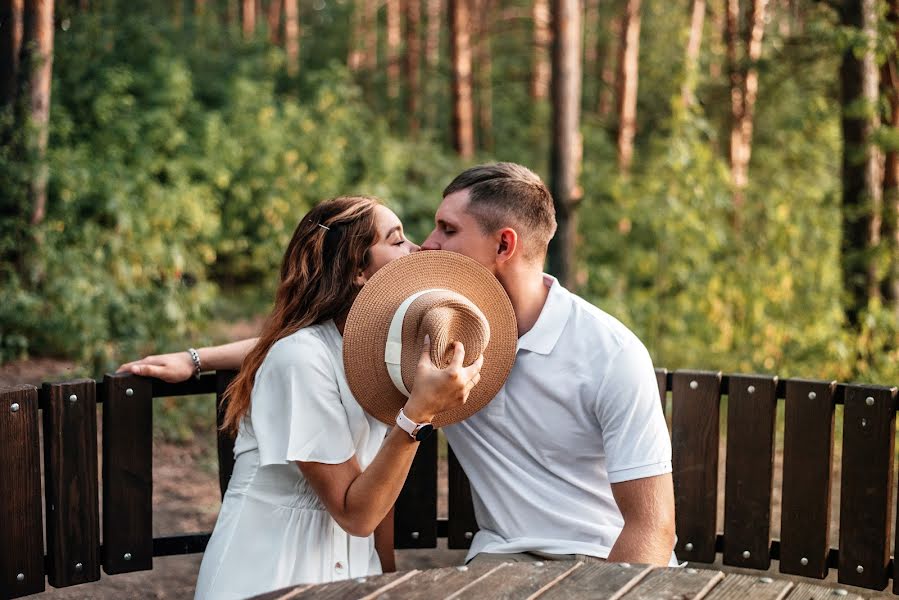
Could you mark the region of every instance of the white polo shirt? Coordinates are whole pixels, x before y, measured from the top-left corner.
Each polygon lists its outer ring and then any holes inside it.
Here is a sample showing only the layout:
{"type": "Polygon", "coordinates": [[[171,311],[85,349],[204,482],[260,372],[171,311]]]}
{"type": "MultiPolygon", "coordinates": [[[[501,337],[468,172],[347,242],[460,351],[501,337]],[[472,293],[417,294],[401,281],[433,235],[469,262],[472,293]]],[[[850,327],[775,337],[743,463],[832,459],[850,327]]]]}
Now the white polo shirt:
{"type": "Polygon", "coordinates": [[[659,475],[671,472],[671,446],[651,359],[641,341],[619,321],[565,289],[554,278],[545,275],[549,296],[534,327],[519,339],[516,360],[506,384],[486,407],[465,421],[445,428],[446,436],[469,479],[479,531],[473,539],[468,559],[481,552],[504,553],[539,551],[556,554],[584,554],[606,558],[625,524],[612,494],[610,484],[659,475]]]}

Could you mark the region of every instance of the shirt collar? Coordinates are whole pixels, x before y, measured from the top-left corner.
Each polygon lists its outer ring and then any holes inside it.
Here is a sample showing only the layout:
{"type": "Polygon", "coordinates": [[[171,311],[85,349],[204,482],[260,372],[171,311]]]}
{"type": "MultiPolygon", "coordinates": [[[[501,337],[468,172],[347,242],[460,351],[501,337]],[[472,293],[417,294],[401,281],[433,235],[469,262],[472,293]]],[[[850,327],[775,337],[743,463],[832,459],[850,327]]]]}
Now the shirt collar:
{"type": "Polygon", "coordinates": [[[544,283],[549,289],[549,293],[537,321],[529,331],[518,339],[517,350],[525,350],[545,355],[551,352],[560,338],[571,311],[571,303],[568,291],[552,276],[544,273],[544,283]]]}

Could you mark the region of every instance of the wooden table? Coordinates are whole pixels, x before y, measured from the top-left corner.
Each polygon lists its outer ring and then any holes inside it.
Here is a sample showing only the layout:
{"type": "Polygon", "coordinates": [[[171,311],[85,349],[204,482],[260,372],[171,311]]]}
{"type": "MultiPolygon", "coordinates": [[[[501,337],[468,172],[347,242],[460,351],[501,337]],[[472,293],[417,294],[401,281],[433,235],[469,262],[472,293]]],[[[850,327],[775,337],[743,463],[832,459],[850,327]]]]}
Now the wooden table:
{"type": "Polygon", "coordinates": [[[620,563],[559,561],[528,563],[503,563],[499,565],[442,568],[419,571],[415,570],[318,585],[300,585],[257,596],[254,600],[338,599],[425,600],[465,598],[478,599],[494,598],[511,599],[539,598],[543,600],[584,599],[748,600],[838,600],[849,599],[861,600],[861,596],[838,587],[828,587],[806,582],[798,583],[765,575],[726,574],[715,570],[688,568],[658,568],[620,563]]]}

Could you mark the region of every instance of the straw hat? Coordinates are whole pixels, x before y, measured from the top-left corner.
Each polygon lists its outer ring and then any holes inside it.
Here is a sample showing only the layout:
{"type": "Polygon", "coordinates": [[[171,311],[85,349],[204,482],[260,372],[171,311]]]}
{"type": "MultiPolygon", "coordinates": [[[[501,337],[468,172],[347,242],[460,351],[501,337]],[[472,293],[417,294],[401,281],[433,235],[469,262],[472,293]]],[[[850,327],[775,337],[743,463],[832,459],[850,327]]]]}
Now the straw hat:
{"type": "Polygon", "coordinates": [[[481,409],[495,396],[506,380],[515,358],[517,343],[517,324],[511,303],[504,289],[490,272],[474,260],[457,253],[444,251],[421,251],[393,261],[380,269],[362,288],[351,308],[344,331],[343,357],[346,376],[354,397],[367,412],[384,423],[393,424],[411,389],[425,334],[430,334],[430,352],[432,363],[443,369],[452,360],[452,342],[459,341],[465,346],[465,366],[471,365],[483,353],[485,358],[479,383],[471,390],[466,404],[435,416],[433,426],[440,427],[463,420],[481,409]]]}

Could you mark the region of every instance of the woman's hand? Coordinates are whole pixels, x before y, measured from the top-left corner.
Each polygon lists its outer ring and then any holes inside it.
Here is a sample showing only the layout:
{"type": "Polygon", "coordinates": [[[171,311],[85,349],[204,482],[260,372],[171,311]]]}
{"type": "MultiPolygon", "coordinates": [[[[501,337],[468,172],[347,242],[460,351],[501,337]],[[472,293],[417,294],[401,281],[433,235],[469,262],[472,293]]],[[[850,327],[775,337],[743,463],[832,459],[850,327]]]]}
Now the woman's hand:
{"type": "Polygon", "coordinates": [[[127,372],[146,377],[154,377],[170,383],[175,383],[187,380],[195,374],[195,366],[189,352],[183,351],[179,352],[159,355],[148,356],[136,361],[129,362],[118,367],[117,372],[127,372]]]}
{"type": "Polygon", "coordinates": [[[450,409],[463,405],[466,401],[471,390],[480,381],[480,372],[484,359],[483,354],[473,363],[467,367],[463,367],[465,352],[462,342],[453,343],[453,357],[449,365],[443,369],[435,368],[430,359],[430,340],[426,335],[416,372],[415,381],[409,398],[403,410],[407,417],[419,423],[432,421],[435,415],[450,409]]]}

